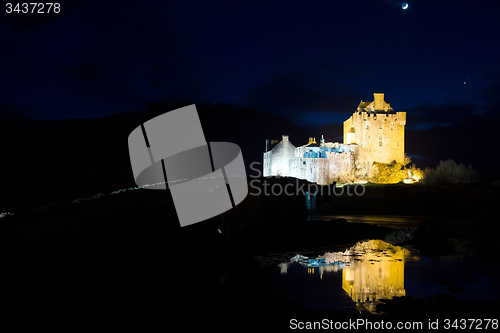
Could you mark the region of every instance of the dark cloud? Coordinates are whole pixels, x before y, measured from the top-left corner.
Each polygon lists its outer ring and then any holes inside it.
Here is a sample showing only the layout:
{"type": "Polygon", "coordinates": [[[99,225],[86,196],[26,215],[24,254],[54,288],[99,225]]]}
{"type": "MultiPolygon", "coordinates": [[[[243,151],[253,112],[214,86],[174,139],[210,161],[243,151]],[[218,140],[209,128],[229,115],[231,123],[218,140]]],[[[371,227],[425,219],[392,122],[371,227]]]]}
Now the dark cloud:
{"type": "Polygon", "coordinates": [[[407,120],[405,144],[405,148],[408,154],[415,157],[414,162],[420,167],[429,167],[433,168],[442,160],[452,159],[458,163],[470,164],[481,171],[485,177],[497,170],[499,159],[496,153],[492,150],[498,139],[498,124],[500,120],[500,106],[492,107],[492,111],[480,113],[476,112],[477,106],[468,104],[456,105],[450,103],[442,106],[423,106],[407,111],[407,120]],[[412,112],[418,110],[418,115],[412,112]]]}
{"type": "Polygon", "coordinates": [[[293,119],[294,115],[301,113],[308,112],[347,113],[359,102],[361,96],[348,87],[335,84],[331,78],[324,76],[335,74],[336,70],[329,68],[324,71],[312,70],[306,70],[289,73],[278,77],[268,84],[261,87],[252,92],[248,98],[244,103],[251,107],[264,111],[287,116],[293,119]]]}
{"type": "Polygon", "coordinates": [[[471,93],[471,97],[475,100],[482,106],[483,106],[482,110],[490,111],[497,107],[500,103],[500,71],[496,70],[490,70],[482,74],[484,80],[489,83],[484,87],[479,88],[475,90],[471,93]]]}
{"type": "Polygon", "coordinates": [[[434,127],[441,127],[454,126],[468,122],[478,114],[477,110],[477,106],[471,103],[467,103],[456,101],[451,101],[443,105],[435,105],[427,104],[405,110],[407,113],[407,127],[413,129],[426,129],[434,127]]]}

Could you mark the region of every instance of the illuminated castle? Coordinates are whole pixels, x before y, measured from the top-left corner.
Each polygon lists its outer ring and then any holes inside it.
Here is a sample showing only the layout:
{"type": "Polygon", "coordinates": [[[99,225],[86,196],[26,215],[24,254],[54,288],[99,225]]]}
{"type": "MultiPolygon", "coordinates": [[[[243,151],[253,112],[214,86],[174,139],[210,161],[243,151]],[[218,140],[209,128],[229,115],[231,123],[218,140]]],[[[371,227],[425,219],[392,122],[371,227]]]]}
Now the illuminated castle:
{"type": "Polygon", "coordinates": [[[271,176],[285,176],[303,179],[320,184],[329,184],[340,178],[357,174],[363,176],[370,174],[370,168],[373,162],[388,163],[395,161],[402,164],[404,157],[404,127],[406,123],[406,112],[396,112],[385,102],[383,93],[375,93],[373,102],[361,102],[357,109],[349,119],[344,122],[343,129],[343,137],[344,143],[332,142],[325,142],[323,136],[318,145],[315,138],[310,138],[307,144],[296,148],[289,140],[288,135],[283,135],[281,142],[266,140],[266,151],[264,155],[263,175],[266,177],[271,176]]]}

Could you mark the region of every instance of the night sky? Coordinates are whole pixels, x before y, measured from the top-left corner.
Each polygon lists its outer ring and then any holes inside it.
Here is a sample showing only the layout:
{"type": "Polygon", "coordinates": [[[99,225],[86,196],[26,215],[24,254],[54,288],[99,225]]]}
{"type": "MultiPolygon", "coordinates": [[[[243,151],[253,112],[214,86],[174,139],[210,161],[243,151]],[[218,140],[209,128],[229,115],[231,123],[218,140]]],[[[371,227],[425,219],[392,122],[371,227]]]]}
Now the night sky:
{"type": "MultiPolygon", "coordinates": [[[[0,109],[24,114],[37,119],[97,118],[125,111],[142,110],[148,102],[188,100],[194,103],[224,102],[284,116],[299,126],[310,130],[319,125],[340,124],[351,115],[361,100],[372,101],[374,92],[384,92],[386,101],[397,111],[407,111],[407,152],[424,166],[433,166],[441,159],[454,158],[457,162],[472,163],[480,169],[490,170],[488,150],[492,148],[491,140],[498,140],[500,89],[500,50],[498,34],[500,2],[496,0],[410,0],[406,10],[401,7],[402,1],[385,0],[353,1],[101,1],[80,1],[71,8],[75,1],[63,1],[64,14],[30,28],[18,28],[3,11],[0,15],[0,109]]],[[[341,126],[331,125],[340,132],[324,137],[329,141],[342,141],[341,126]]]]}

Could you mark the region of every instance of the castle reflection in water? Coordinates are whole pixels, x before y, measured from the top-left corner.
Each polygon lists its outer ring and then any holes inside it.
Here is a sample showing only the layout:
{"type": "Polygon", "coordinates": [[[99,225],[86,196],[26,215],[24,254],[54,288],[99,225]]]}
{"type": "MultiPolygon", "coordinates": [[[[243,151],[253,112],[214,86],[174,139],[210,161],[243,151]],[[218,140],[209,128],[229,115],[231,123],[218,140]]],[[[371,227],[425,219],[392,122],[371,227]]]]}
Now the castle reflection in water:
{"type": "MultiPolygon", "coordinates": [[[[395,246],[380,240],[371,240],[358,243],[351,248],[343,252],[326,253],[318,258],[323,260],[326,264],[321,264],[314,267],[310,267],[306,264],[308,274],[318,274],[322,279],[324,272],[337,272],[342,271],[342,288],[356,304],[357,307],[360,311],[367,310],[375,314],[377,304],[379,304],[381,299],[390,299],[396,296],[405,296],[404,281],[404,268],[405,258],[409,255],[409,251],[401,247],[395,246]]],[[[286,274],[288,263],[280,264],[281,274],[286,274]]]]}

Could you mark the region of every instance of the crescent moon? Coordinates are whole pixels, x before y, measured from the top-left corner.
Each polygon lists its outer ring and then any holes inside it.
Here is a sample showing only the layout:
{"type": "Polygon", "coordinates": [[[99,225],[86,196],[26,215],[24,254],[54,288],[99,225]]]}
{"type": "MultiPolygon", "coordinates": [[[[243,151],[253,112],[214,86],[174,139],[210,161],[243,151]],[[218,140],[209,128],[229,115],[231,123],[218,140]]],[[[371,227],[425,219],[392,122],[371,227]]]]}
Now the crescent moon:
{"type": "Polygon", "coordinates": [[[408,2],[407,4],[406,2],[402,4],[402,9],[407,9],[409,5],[408,6],[408,2]]]}

